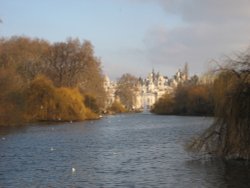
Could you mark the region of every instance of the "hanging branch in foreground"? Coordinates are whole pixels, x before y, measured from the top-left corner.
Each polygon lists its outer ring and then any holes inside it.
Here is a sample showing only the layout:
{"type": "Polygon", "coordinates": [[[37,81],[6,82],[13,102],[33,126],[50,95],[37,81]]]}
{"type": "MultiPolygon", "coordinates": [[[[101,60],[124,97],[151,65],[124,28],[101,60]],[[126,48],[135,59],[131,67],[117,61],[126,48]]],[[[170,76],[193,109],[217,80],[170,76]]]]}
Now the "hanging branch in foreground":
{"type": "Polygon", "coordinates": [[[214,89],[213,89],[215,105],[215,121],[204,133],[190,141],[187,146],[187,150],[194,152],[205,154],[209,154],[229,159],[240,159],[249,160],[250,154],[250,54],[248,50],[248,53],[240,55],[235,59],[230,59],[227,61],[227,65],[219,68],[217,78],[214,83],[214,89]]]}

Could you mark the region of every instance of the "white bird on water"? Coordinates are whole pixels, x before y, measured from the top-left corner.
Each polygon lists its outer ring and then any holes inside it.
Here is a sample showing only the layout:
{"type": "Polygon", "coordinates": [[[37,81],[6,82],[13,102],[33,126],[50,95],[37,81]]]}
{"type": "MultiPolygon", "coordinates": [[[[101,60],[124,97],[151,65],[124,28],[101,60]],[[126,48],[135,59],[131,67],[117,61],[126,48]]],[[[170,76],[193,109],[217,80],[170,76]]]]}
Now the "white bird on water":
{"type": "Polygon", "coordinates": [[[72,168],[72,173],[73,173],[77,170],[75,168],[72,168]]]}

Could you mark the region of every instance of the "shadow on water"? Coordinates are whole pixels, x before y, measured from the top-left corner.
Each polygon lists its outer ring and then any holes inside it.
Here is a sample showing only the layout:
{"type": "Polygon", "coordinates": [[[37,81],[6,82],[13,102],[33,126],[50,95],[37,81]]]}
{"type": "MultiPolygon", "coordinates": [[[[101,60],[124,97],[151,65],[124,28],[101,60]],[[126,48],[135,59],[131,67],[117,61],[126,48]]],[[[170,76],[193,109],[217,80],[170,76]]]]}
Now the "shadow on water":
{"type": "Polygon", "coordinates": [[[250,186],[250,165],[248,162],[240,161],[228,161],[217,159],[207,159],[205,160],[202,159],[198,160],[190,160],[185,162],[185,166],[191,171],[194,173],[192,175],[194,183],[196,181],[202,180],[205,181],[206,187],[218,187],[223,188],[225,187],[230,188],[234,188],[238,187],[243,188],[249,188],[250,186]]]}
{"type": "Polygon", "coordinates": [[[24,132],[26,131],[28,127],[26,126],[12,126],[8,127],[4,126],[1,127],[0,125],[0,137],[6,136],[10,134],[14,134],[24,132]]]}
{"type": "Polygon", "coordinates": [[[250,181],[249,183],[250,177],[250,164],[246,162],[240,161],[228,161],[224,162],[225,167],[224,176],[224,180],[226,183],[228,187],[240,187],[245,188],[243,187],[249,188],[250,186],[250,181]]]}

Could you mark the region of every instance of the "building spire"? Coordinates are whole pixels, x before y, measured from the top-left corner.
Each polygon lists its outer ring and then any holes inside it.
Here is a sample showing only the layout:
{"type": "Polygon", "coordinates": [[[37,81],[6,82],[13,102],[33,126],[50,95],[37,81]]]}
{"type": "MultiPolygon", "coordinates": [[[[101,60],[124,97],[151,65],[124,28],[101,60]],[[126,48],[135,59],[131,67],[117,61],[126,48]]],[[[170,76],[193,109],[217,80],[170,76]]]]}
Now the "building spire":
{"type": "Polygon", "coordinates": [[[185,78],[187,81],[189,76],[189,72],[188,61],[187,63],[186,61],[183,69],[183,73],[185,77],[185,78]]]}

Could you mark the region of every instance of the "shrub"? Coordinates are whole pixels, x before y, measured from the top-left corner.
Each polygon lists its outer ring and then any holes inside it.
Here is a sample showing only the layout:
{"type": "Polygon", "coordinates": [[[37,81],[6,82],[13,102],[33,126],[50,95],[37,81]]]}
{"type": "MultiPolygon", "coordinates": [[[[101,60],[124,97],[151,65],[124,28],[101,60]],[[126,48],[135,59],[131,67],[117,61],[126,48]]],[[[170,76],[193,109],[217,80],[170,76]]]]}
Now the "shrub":
{"type": "Polygon", "coordinates": [[[78,89],[66,88],[63,87],[59,88],[54,87],[53,83],[48,79],[44,76],[39,76],[34,79],[31,83],[30,87],[27,92],[27,105],[28,103],[27,114],[31,121],[78,121],[87,119],[92,118],[97,115],[89,109],[85,107],[84,102],[84,98],[80,93],[78,89]]]}

